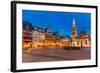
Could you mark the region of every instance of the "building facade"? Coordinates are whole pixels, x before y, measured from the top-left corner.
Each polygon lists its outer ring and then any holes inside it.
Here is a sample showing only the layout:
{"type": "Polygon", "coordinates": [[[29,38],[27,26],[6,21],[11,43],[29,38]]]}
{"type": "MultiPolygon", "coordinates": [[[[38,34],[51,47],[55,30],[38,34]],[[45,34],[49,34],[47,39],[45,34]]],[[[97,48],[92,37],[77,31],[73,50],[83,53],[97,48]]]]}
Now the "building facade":
{"type": "Polygon", "coordinates": [[[33,42],[37,42],[38,41],[39,42],[40,40],[40,42],[44,40],[45,40],[45,29],[41,28],[37,26],[33,26],[32,33],[32,40],[33,42]]]}
{"type": "Polygon", "coordinates": [[[32,27],[31,29],[32,25],[28,22],[23,22],[23,26],[22,37],[23,38],[22,41],[22,45],[23,49],[30,48],[31,48],[32,40],[32,27]]]}
{"type": "Polygon", "coordinates": [[[90,35],[86,34],[86,32],[80,32],[77,37],[76,32],[76,25],[75,21],[73,21],[72,32],[72,47],[77,47],[86,48],[90,48],[91,46],[91,40],[90,35]]]}
{"type": "Polygon", "coordinates": [[[62,48],[63,47],[67,47],[65,48],[71,47],[72,39],[72,38],[68,36],[65,36],[61,37],[62,48]]]}

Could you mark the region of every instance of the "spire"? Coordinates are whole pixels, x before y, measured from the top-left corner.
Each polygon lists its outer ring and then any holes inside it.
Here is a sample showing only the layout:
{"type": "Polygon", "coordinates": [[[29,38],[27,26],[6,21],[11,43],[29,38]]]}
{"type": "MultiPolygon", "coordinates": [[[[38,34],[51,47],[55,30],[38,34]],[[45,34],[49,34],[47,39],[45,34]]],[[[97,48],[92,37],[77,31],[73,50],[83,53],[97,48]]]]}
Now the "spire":
{"type": "Polygon", "coordinates": [[[73,25],[77,24],[75,23],[75,19],[73,19],[73,25]]]}
{"type": "Polygon", "coordinates": [[[72,39],[75,39],[76,35],[76,27],[75,18],[73,19],[72,30],[72,39]]]}

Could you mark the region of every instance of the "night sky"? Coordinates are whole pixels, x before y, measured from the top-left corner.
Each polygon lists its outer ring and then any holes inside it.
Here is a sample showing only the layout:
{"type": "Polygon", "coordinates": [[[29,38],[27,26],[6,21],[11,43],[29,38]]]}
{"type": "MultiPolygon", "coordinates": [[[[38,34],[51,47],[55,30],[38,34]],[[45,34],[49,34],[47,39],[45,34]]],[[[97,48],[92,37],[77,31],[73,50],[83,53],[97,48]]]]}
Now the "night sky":
{"type": "Polygon", "coordinates": [[[69,12],[62,12],[48,11],[43,11],[29,10],[23,10],[22,15],[22,20],[25,21],[32,23],[33,27],[34,25],[37,26],[44,28],[50,27],[51,31],[53,32],[57,31],[59,32],[61,36],[67,35],[72,36],[72,27],[73,19],[75,19],[76,24],[77,36],[80,31],[84,31],[89,34],[91,34],[91,14],[89,13],[83,13],[69,12]]]}

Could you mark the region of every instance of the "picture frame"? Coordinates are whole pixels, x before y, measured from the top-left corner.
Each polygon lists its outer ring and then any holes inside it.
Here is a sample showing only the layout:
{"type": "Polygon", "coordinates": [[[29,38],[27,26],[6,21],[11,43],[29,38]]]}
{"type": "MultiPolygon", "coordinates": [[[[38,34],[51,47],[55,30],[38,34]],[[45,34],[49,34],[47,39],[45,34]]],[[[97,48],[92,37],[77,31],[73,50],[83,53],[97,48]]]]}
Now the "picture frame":
{"type": "Polygon", "coordinates": [[[98,65],[98,60],[97,51],[98,53],[97,46],[97,30],[98,10],[97,6],[83,5],[63,4],[50,3],[34,2],[16,1],[12,1],[11,4],[11,71],[14,72],[33,71],[47,70],[64,69],[84,68],[93,67],[97,67],[98,65]],[[26,37],[26,35],[25,30],[29,30],[28,32],[30,33],[32,38],[28,38],[24,37],[24,33],[26,37]],[[49,37],[49,43],[47,41],[47,33],[52,35],[51,38],[52,36],[51,40],[49,37]],[[80,33],[81,29],[85,30],[87,31],[87,35],[84,31],[84,33],[80,33]],[[87,39],[89,41],[86,41],[87,45],[86,43],[85,46],[83,41],[87,39]],[[68,38],[70,37],[64,35],[65,33],[71,36],[71,38],[68,38]],[[55,34],[54,31],[59,31],[59,34],[55,34]],[[66,41],[71,42],[68,44],[71,44],[70,46],[68,45],[68,47],[66,41]],[[41,41],[43,42],[42,46],[36,44],[41,44],[40,40],[41,41]],[[41,34],[39,33],[40,32],[46,33],[45,34],[41,34]],[[32,23],[32,26],[27,26],[27,24],[31,25],[32,23]],[[49,26],[52,29],[50,30],[49,31],[49,26]],[[28,40],[28,42],[25,42],[25,40],[28,40]],[[30,43],[31,45],[31,49],[29,49],[30,47],[30,43]],[[56,50],[50,50],[52,49],[58,49],[56,50]],[[23,22],[25,21],[30,21],[28,22],[23,22]],[[67,50],[66,51],[66,47],[67,45],[67,50]],[[31,35],[31,32],[29,31],[32,31],[32,33],[31,35]],[[48,43],[47,45],[44,44],[48,43]],[[35,26],[33,25],[34,23],[35,25],[35,26]],[[48,30],[46,29],[47,27],[48,29],[48,30]],[[34,31],[36,31],[37,32],[33,32],[34,31]],[[71,39],[71,41],[68,40],[71,39]],[[67,28],[68,30],[65,29],[67,28]],[[81,40],[80,38],[81,35],[81,40]],[[82,38],[84,38],[85,36],[85,39],[82,38]],[[67,20],[67,24],[66,22],[67,20]],[[72,22],[72,26],[71,24],[72,22]],[[56,41],[55,39],[56,37],[56,41]],[[58,41],[57,39],[58,37],[58,41]],[[81,55],[80,53],[81,51],[81,55]]]}

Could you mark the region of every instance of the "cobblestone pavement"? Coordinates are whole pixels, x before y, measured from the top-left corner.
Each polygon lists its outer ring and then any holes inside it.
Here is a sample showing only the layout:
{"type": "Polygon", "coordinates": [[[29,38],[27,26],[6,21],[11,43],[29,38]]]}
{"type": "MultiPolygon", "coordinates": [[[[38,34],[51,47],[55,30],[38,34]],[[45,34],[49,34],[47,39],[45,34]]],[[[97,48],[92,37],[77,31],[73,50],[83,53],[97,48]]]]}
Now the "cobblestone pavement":
{"type": "Polygon", "coordinates": [[[91,57],[91,52],[90,48],[82,48],[79,50],[65,50],[61,48],[52,49],[47,48],[43,49],[34,49],[30,51],[27,51],[23,50],[23,58],[22,56],[23,60],[22,58],[23,62],[39,62],[52,61],[56,61],[71,60],[81,60],[90,59],[91,57]]]}

